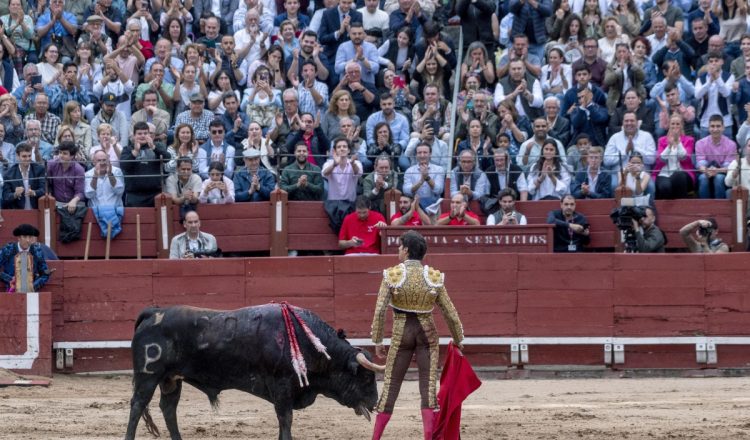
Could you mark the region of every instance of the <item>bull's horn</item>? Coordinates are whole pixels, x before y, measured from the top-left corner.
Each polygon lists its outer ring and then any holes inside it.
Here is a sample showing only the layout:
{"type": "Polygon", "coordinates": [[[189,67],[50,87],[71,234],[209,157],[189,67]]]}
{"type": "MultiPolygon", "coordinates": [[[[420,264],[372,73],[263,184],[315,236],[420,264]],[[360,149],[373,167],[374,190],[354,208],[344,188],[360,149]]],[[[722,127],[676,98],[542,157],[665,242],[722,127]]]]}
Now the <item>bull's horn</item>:
{"type": "Polygon", "coordinates": [[[367,359],[364,353],[357,353],[356,358],[357,362],[362,366],[374,372],[381,372],[381,373],[385,371],[385,366],[376,364],[367,359]]]}

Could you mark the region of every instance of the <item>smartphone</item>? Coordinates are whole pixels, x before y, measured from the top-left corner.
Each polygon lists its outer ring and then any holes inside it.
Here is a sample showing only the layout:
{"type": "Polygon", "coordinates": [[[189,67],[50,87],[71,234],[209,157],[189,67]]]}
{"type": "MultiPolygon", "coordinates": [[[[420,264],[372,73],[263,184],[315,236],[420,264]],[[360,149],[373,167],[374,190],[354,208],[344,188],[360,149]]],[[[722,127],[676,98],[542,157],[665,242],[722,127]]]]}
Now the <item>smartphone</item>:
{"type": "Polygon", "coordinates": [[[406,87],[405,83],[404,78],[398,75],[395,75],[393,79],[394,86],[398,88],[402,88],[402,89],[406,87]]]}
{"type": "Polygon", "coordinates": [[[40,75],[35,75],[31,77],[31,85],[33,86],[37,84],[41,84],[42,80],[42,76],[40,75]]]}
{"type": "Polygon", "coordinates": [[[577,35],[573,35],[569,37],[569,41],[572,42],[576,42],[578,41],[578,37],[577,35]]]}

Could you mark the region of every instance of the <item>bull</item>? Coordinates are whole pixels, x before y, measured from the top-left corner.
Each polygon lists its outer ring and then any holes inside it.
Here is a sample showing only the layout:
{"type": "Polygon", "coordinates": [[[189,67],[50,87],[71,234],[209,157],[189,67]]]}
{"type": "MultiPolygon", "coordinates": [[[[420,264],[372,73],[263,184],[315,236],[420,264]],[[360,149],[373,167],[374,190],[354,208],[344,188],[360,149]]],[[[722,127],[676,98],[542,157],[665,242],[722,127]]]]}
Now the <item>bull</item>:
{"type": "Polygon", "coordinates": [[[376,372],[383,371],[384,367],[374,364],[365,353],[350,345],[341,332],[337,332],[311,311],[289,306],[297,319],[286,320],[280,304],[269,304],[229,311],[210,310],[184,306],[144,309],[137,319],[132,345],[134,375],[131,407],[125,440],[134,440],[139,421],[142,417],[149,432],[157,436],[159,432],[148,411],[148,405],[158,385],[161,392],[160,407],[172,440],[181,439],[176,416],[183,381],[205,393],[213,407],[217,407],[219,392],[228,389],[238,389],[262,398],[273,404],[278,419],[280,440],[291,440],[293,411],[311,406],[319,394],[333,399],[368,419],[377,402],[376,372]],[[304,359],[307,376],[304,384],[293,364],[289,348],[297,348],[304,359]],[[320,340],[317,346],[305,335],[305,326],[320,340]],[[295,342],[290,344],[293,329],[295,342]]]}

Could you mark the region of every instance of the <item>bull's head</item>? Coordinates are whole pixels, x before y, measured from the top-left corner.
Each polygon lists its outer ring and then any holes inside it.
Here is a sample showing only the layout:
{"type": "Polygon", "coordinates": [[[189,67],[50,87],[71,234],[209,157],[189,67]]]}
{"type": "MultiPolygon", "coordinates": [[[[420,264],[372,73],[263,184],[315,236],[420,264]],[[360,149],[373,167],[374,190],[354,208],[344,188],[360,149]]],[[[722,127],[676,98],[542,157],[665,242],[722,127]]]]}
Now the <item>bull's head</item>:
{"type": "Polygon", "coordinates": [[[375,373],[381,373],[385,371],[385,366],[379,365],[372,362],[364,351],[358,351],[354,357],[353,361],[349,361],[349,368],[356,381],[360,386],[358,387],[356,403],[350,406],[354,407],[355,414],[365,417],[370,422],[370,414],[374,409],[377,402],[377,387],[375,377],[375,373]]]}

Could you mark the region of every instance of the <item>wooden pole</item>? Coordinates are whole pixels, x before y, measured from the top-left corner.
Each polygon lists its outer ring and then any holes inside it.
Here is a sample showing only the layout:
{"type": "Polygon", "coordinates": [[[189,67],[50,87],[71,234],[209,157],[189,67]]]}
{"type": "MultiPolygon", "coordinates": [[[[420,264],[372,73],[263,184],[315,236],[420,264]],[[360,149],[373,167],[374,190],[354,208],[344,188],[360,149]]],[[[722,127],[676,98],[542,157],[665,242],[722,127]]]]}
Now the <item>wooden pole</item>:
{"type": "Polygon", "coordinates": [[[105,260],[109,260],[110,254],[111,234],[112,224],[111,226],[111,221],[107,221],[107,234],[106,241],[105,256],[105,260]]]}
{"type": "Polygon", "coordinates": [[[141,235],[140,214],[136,214],[136,236],[137,258],[139,261],[142,257],[142,252],[141,235]]]}
{"type": "Polygon", "coordinates": [[[85,248],[84,261],[88,260],[90,248],[91,238],[92,226],[92,222],[88,222],[88,227],[86,239],[85,248]]]}

